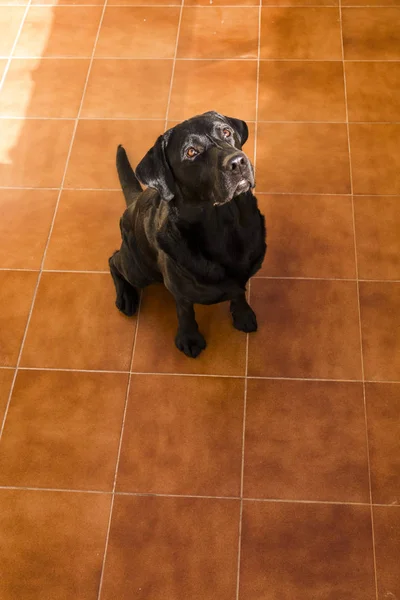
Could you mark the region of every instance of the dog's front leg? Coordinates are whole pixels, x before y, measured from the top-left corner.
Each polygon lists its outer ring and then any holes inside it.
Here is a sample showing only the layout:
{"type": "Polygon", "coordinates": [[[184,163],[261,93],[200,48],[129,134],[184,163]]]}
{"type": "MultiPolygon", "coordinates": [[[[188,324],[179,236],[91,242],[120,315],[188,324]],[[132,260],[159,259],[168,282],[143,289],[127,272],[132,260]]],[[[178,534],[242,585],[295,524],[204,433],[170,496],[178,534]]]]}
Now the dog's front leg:
{"type": "Polygon", "coordinates": [[[257,319],[255,313],[247,302],[244,292],[231,301],[230,306],[234,327],[239,330],[248,333],[253,332],[257,330],[257,319]]]}
{"type": "Polygon", "coordinates": [[[194,307],[192,303],[180,298],[175,300],[178,320],[178,328],[175,340],[175,343],[178,349],[185,353],[189,357],[196,358],[206,347],[206,342],[203,336],[198,330],[198,326],[195,317],[194,307]]]}

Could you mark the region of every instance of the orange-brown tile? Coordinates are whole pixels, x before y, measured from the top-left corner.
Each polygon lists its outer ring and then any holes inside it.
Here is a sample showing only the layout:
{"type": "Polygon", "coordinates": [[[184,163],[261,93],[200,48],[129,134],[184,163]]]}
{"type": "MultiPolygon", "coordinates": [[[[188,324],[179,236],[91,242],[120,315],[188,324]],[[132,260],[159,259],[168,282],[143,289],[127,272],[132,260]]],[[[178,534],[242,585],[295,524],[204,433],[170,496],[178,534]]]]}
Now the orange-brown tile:
{"type": "Polygon", "coordinates": [[[400,77],[400,63],[392,62],[345,62],[349,121],[400,121],[400,92],[398,84],[400,77]]]}
{"type": "Polygon", "coordinates": [[[73,120],[36,120],[0,119],[0,180],[4,186],[19,187],[58,187],[61,182],[66,162],[74,125],[73,120]]]}
{"type": "MultiPolygon", "coordinates": [[[[237,7],[248,6],[259,6],[259,0],[212,0],[212,6],[233,6],[237,7]]],[[[210,4],[210,0],[185,0],[185,6],[205,6],[209,7],[211,3],[210,4]]]]}
{"type": "Polygon", "coordinates": [[[101,7],[91,6],[61,6],[41,7],[33,6],[29,10],[14,53],[15,56],[43,56],[47,57],[56,56],[90,57],[92,53],[101,15],[101,7]]]}
{"type": "Polygon", "coordinates": [[[367,5],[365,0],[342,0],[342,7],[378,7],[380,8],[394,6],[400,6],[399,0],[369,0],[367,5]]]}
{"type": "Polygon", "coordinates": [[[374,571],[370,507],[364,506],[324,505],[280,503],[244,502],[243,518],[240,587],[240,597],[249,600],[292,598],[307,600],[311,598],[330,599],[375,600],[374,571]]]}
{"type": "Polygon", "coordinates": [[[258,24],[259,12],[258,8],[228,7],[220,7],[187,7],[183,9],[178,48],[177,54],[178,58],[258,58],[258,24]]]}
{"type": "Polygon", "coordinates": [[[354,194],[400,194],[400,157],[399,153],[400,141],[400,124],[350,124],[351,154],[354,194]]]}
{"type": "Polygon", "coordinates": [[[346,121],[343,70],[342,63],[338,62],[286,61],[261,61],[260,66],[259,99],[259,107],[258,116],[260,120],[273,121],[346,121]]]}
{"type": "Polygon", "coordinates": [[[116,151],[119,144],[124,145],[133,168],[136,166],[164,130],[165,120],[156,121],[94,120],[79,120],[66,175],[65,187],[82,188],[120,188],[115,162],[116,151]]]}
{"type": "Polygon", "coordinates": [[[249,337],[249,375],[277,377],[324,378],[331,379],[359,379],[361,375],[360,344],[356,282],[334,281],[273,280],[254,279],[251,284],[251,304],[258,317],[259,332],[249,337]]]}
{"type": "Polygon", "coordinates": [[[355,197],[354,200],[358,266],[359,277],[367,279],[400,279],[400,196],[372,196],[370,197],[355,197]]]}
{"type": "Polygon", "coordinates": [[[108,259],[115,250],[119,248],[121,241],[119,226],[119,220],[126,207],[123,197],[122,192],[98,191],[81,191],[63,190],[45,262],[45,269],[66,270],[108,270],[108,259]]]}
{"type": "Polygon", "coordinates": [[[131,600],[133,590],[143,597],[159,600],[170,598],[190,598],[194,600],[231,600],[235,596],[237,565],[239,502],[229,500],[182,498],[131,497],[117,496],[115,501],[106,562],[102,596],[103,600],[131,600]]]}
{"type": "Polygon", "coordinates": [[[22,371],[18,373],[0,447],[0,485],[111,491],[113,486],[128,376],[124,374],[63,372],[57,371],[22,371]]]}
{"type": "Polygon", "coordinates": [[[245,120],[254,120],[256,111],[256,90],[257,68],[256,61],[212,61],[206,60],[190,61],[178,61],[175,70],[169,114],[170,120],[181,120],[209,110],[215,110],[226,115],[239,117],[245,120]],[[240,82],[240,93],[238,93],[238,82],[240,82]]]}
{"type": "Polygon", "coordinates": [[[303,500],[369,502],[368,461],[362,384],[352,383],[293,381],[252,380],[248,381],[245,451],[244,491],[245,497],[303,500]]]}
{"type": "Polygon", "coordinates": [[[0,490],[0,560],[4,570],[0,583],[0,595],[3,600],[50,598],[64,600],[75,597],[85,600],[96,600],[103,557],[111,500],[110,495],[20,490],[0,490]]]}
{"type": "Polygon", "coordinates": [[[400,381],[400,355],[399,351],[400,337],[400,283],[360,282],[360,301],[365,379],[376,381],[400,381]]]}
{"type": "Polygon", "coordinates": [[[45,246],[48,236],[57,198],[57,191],[49,190],[1,190],[0,197],[0,211],[1,215],[0,226],[0,268],[31,268],[36,269],[40,267],[45,246]]]}
{"type": "Polygon", "coordinates": [[[366,383],[366,395],[371,476],[372,498],[374,503],[391,504],[400,504],[400,425],[398,417],[400,409],[400,384],[388,384],[366,383]]]}
{"type": "Polygon", "coordinates": [[[64,273],[44,273],[41,280],[23,352],[21,365],[31,367],[114,370],[125,370],[129,368],[136,319],[129,319],[120,314],[115,306],[115,290],[110,274],[64,273]]]}
{"type": "Polygon", "coordinates": [[[98,57],[153,58],[172,58],[175,52],[179,15],[180,11],[179,7],[110,7],[106,9],[95,54],[98,57]]]}
{"type": "Polygon", "coordinates": [[[343,35],[344,53],[345,59],[379,60],[400,59],[400,48],[398,31],[398,27],[400,16],[400,8],[385,7],[363,7],[361,8],[346,8],[342,10],[343,35]]]}
{"type": "Polygon", "coordinates": [[[374,507],[374,522],[375,544],[377,576],[379,600],[395,600],[400,594],[400,572],[398,568],[398,558],[400,551],[400,507],[374,507]]]}
{"type": "Polygon", "coordinates": [[[268,232],[268,251],[261,271],[256,275],[282,277],[349,278],[355,278],[355,261],[352,204],[350,197],[341,196],[271,195],[257,194],[260,211],[265,215],[268,232]]]}
{"type": "Polygon", "coordinates": [[[31,3],[33,5],[39,4],[40,5],[60,5],[64,6],[65,5],[70,6],[89,5],[87,4],[94,5],[103,5],[103,0],[46,0],[32,0],[31,3]]]}
{"type": "Polygon", "coordinates": [[[25,10],[24,6],[0,6],[0,55],[6,56],[10,54],[20,26],[25,10]]]}
{"type": "Polygon", "coordinates": [[[27,321],[38,276],[37,272],[7,271],[0,271],[0,329],[1,333],[0,352],[0,366],[12,366],[16,365],[21,344],[27,321]]]}
{"type": "Polygon", "coordinates": [[[9,394],[11,387],[14,375],[14,369],[4,368],[0,368],[0,423],[2,423],[8,400],[9,394]]]}
{"type": "Polygon", "coordinates": [[[132,379],[129,403],[126,417],[117,484],[117,489],[123,491],[154,493],[226,496],[239,496],[241,471],[244,381],[240,379],[151,375],[146,376],[134,375],[132,379]],[[157,415],[157,427],[153,415],[157,415]]]}
{"type": "Polygon", "coordinates": [[[174,342],[177,328],[177,320],[174,300],[169,292],[162,286],[152,286],[144,292],[141,309],[140,322],[133,364],[133,370],[139,372],[208,374],[229,375],[244,375],[245,369],[246,335],[234,329],[231,320],[228,303],[209,306],[195,305],[196,317],[199,327],[207,342],[207,347],[197,359],[190,359],[177,349],[174,342]]]}
{"type": "Polygon", "coordinates": [[[337,8],[320,7],[316,8],[294,7],[263,7],[261,18],[261,45],[260,50],[262,59],[295,59],[342,60],[339,13],[337,8]]]}
{"type": "Polygon", "coordinates": [[[165,118],[172,68],[172,60],[136,60],[98,59],[93,62],[82,110],[82,117],[93,117],[152,118],[161,119],[165,118]]]}
{"type": "Polygon", "coordinates": [[[58,117],[76,117],[81,100],[90,60],[51,59],[47,60],[33,59],[14,59],[11,63],[3,88],[0,94],[0,114],[9,116],[58,117]]]}
{"type": "Polygon", "coordinates": [[[345,194],[350,193],[350,175],[347,130],[345,124],[285,123],[260,123],[258,127],[257,148],[257,171],[256,176],[257,188],[258,192],[301,193],[330,193],[345,194]]]}
{"type": "Polygon", "coordinates": [[[332,7],[339,6],[339,0],[261,0],[261,4],[265,7],[271,6],[276,7],[276,6],[289,7],[315,7],[319,6],[332,7]]]}

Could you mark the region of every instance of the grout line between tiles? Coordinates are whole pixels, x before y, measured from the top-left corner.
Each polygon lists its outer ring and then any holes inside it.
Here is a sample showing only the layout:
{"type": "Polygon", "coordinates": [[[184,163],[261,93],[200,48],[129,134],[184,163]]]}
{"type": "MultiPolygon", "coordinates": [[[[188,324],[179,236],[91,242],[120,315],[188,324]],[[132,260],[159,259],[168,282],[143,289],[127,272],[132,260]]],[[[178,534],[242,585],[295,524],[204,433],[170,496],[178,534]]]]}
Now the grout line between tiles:
{"type": "Polygon", "coordinates": [[[184,5],[184,0],[181,0],[179,16],[177,28],[176,40],[175,45],[174,54],[171,73],[170,85],[168,94],[166,111],[165,120],[164,130],[166,130],[169,118],[169,113],[172,94],[174,79],[176,65],[178,48],[183,11],[184,5]]]}
{"type": "Polygon", "coordinates": [[[354,254],[356,274],[356,282],[357,300],[360,353],[362,383],[364,412],[365,430],[365,437],[367,456],[368,479],[369,491],[372,545],[374,569],[375,599],[378,600],[378,591],[377,572],[373,506],[370,455],[366,398],[365,381],[365,375],[362,334],[361,311],[359,285],[359,278],[357,248],[355,220],[355,210],[353,192],[353,181],[350,134],[348,106],[348,100],[346,76],[344,43],[342,13],[342,0],[339,0],[339,16],[341,43],[341,48],[343,64],[343,73],[347,134],[349,165],[350,186],[351,194],[353,234],[354,244],[354,254]]]}
{"type": "Polygon", "coordinates": [[[138,308],[135,334],[132,349],[130,364],[130,371],[128,379],[125,399],[124,410],[121,427],[116,463],[114,477],[111,503],[106,536],[103,558],[100,576],[98,594],[97,598],[100,600],[104,578],[105,567],[108,549],[114,503],[116,492],[116,487],[119,467],[122,445],[125,423],[129,399],[132,377],[132,368],[135,352],[138,334],[142,297],[143,293],[141,291],[140,295],[138,308]]]}
{"type": "MultiPolygon", "coordinates": [[[[205,495],[164,493],[142,492],[130,492],[102,490],[93,490],[26,486],[11,486],[0,485],[0,490],[32,491],[39,492],[85,494],[107,495],[114,496],[143,497],[170,498],[181,499],[227,500],[228,501],[235,501],[269,503],[304,504],[321,505],[358,506],[369,507],[370,502],[339,501],[302,499],[270,498],[264,498],[232,496],[223,496],[205,495]]],[[[394,504],[374,503],[372,507],[383,507],[387,508],[400,509],[400,504],[394,504]]]]}
{"type": "MultiPolygon", "coordinates": [[[[161,4],[154,3],[152,4],[131,4],[110,4],[109,8],[168,8],[181,6],[181,3],[161,4]]],[[[269,4],[261,6],[264,8],[319,8],[331,9],[338,7],[334,4],[329,5],[313,4],[307,4],[303,5],[299,4],[269,4]]],[[[188,6],[185,8],[194,9],[230,8],[240,8],[253,9],[258,8],[258,5],[223,4],[217,7],[206,5],[194,5],[188,6]]],[[[97,4],[71,4],[33,3],[33,7],[47,8],[58,7],[74,8],[79,7],[97,7],[101,5],[97,4]]],[[[379,8],[399,8],[391,4],[367,4],[363,5],[356,4],[352,5],[347,5],[342,8],[379,8]]],[[[19,6],[21,7],[26,6],[26,3],[14,3],[10,2],[0,5],[10,7],[19,6]]]]}
{"type": "MultiPolygon", "coordinates": [[[[240,482],[240,501],[239,520],[238,543],[237,569],[236,592],[236,600],[240,599],[240,582],[241,560],[242,537],[243,515],[244,476],[245,446],[247,407],[248,375],[249,349],[249,333],[246,333],[245,365],[244,394],[243,409],[242,438],[241,473],[240,482]]],[[[260,56],[261,40],[261,22],[262,0],[259,0],[258,13],[258,29],[257,52],[256,96],[255,113],[254,151],[255,178],[256,176],[257,154],[258,123],[259,101],[260,56]]],[[[248,283],[248,302],[250,305],[251,295],[251,278],[248,283]]]]}
{"type": "Polygon", "coordinates": [[[82,95],[70,141],[66,161],[60,186],[58,192],[56,203],[46,242],[38,275],[32,298],[32,300],[25,327],[17,360],[15,371],[12,382],[0,429],[0,441],[3,433],[17,376],[22,355],[33,311],[44,266],[46,255],[53,229],[66,176],[75,136],[83,104],[88,83],[94,56],[104,16],[107,0],[104,0],[103,6],[99,22],[96,36],[94,41],[91,58],[82,92],[82,95]]]}
{"type": "Polygon", "coordinates": [[[10,67],[13,54],[18,42],[23,26],[24,26],[27,14],[31,5],[32,0],[29,0],[25,6],[26,6],[23,16],[22,16],[20,24],[15,37],[14,42],[10,51],[9,55],[4,57],[7,61],[4,71],[0,79],[0,91],[1,91],[9,69],[10,67]]]}

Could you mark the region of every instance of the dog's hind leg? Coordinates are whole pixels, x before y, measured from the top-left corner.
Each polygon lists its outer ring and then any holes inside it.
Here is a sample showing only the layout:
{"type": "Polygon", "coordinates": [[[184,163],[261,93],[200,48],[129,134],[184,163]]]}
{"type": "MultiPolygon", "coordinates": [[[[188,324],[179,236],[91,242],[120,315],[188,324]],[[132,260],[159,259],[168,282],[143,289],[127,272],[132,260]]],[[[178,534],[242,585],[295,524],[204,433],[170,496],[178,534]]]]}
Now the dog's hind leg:
{"type": "Polygon", "coordinates": [[[137,290],[122,276],[117,267],[116,264],[118,258],[119,250],[110,257],[109,262],[110,271],[113,279],[116,290],[116,306],[122,313],[128,316],[133,316],[137,310],[139,302],[139,295],[137,290]]]}

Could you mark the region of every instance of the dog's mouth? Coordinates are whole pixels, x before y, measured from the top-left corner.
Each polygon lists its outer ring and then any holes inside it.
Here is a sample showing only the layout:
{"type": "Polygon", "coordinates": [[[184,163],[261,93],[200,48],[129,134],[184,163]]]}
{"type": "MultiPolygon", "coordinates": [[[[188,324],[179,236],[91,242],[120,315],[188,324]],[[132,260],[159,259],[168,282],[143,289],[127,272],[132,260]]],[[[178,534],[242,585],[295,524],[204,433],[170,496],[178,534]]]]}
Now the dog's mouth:
{"type": "Polygon", "coordinates": [[[236,187],[233,195],[234,197],[246,192],[251,188],[251,184],[249,180],[242,178],[238,183],[236,187]]]}

